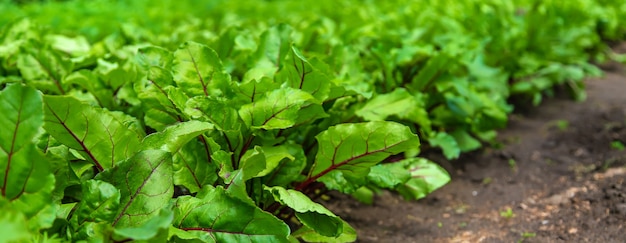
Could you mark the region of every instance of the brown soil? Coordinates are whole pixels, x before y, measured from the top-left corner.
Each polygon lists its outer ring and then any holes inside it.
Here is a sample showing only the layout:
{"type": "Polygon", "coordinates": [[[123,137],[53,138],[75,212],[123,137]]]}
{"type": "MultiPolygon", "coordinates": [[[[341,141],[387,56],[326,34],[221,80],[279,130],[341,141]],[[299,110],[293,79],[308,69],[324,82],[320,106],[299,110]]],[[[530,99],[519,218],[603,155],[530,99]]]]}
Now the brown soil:
{"type": "Polygon", "coordinates": [[[499,149],[489,148],[462,156],[459,160],[449,161],[436,156],[431,159],[445,166],[453,178],[450,183],[422,200],[415,202],[404,201],[400,196],[387,192],[377,197],[373,205],[365,205],[345,196],[335,195],[335,199],[327,203],[330,208],[357,229],[360,242],[626,242],[626,151],[611,145],[616,140],[626,145],[626,69],[614,66],[603,78],[587,80],[588,96],[586,102],[578,103],[565,98],[550,99],[540,106],[523,113],[513,115],[507,129],[500,132],[499,141],[504,145],[499,149]]]}

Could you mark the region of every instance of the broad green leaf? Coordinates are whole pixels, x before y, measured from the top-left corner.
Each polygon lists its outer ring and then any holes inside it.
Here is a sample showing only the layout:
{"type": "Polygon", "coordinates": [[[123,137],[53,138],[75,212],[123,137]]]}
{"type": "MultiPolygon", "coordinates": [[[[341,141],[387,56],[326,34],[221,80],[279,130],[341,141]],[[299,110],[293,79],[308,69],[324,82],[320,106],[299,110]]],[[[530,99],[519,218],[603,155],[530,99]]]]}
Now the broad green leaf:
{"type": "Polygon", "coordinates": [[[147,80],[136,83],[134,87],[141,101],[146,113],[144,119],[147,125],[159,131],[163,130],[167,126],[183,120],[176,108],[176,105],[169,98],[168,89],[173,87],[174,83],[172,72],[171,73],[173,58],[173,54],[167,50],[159,47],[151,46],[139,49],[139,53],[136,57],[136,61],[144,70],[147,74],[147,80]]]}
{"type": "Polygon", "coordinates": [[[461,150],[457,142],[454,137],[447,133],[443,132],[438,132],[434,137],[428,138],[428,142],[433,146],[442,148],[444,154],[447,159],[454,159],[459,157],[461,150]]]}
{"type": "Polygon", "coordinates": [[[188,115],[192,118],[210,122],[215,125],[218,130],[225,131],[238,128],[237,123],[240,123],[236,110],[226,103],[215,99],[200,97],[194,97],[187,102],[185,112],[188,115]]]}
{"type": "Polygon", "coordinates": [[[260,173],[261,173],[268,168],[266,157],[262,147],[256,145],[254,148],[249,150],[242,156],[237,169],[232,172],[229,177],[223,181],[228,185],[227,192],[228,194],[252,205],[255,205],[255,203],[248,193],[246,182],[247,181],[253,178],[260,177],[260,173]]]}
{"type": "Polygon", "coordinates": [[[221,61],[215,52],[207,46],[193,42],[184,42],[174,54],[173,67],[174,80],[178,87],[182,88],[189,96],[221,96],[229,93],[229,88],[230,78],[229,74],[225,71],[221,61]]]}
{"type": "MultiPolygon", "coordinates": [[[[17,65],[23,78],[31,85],[38,88],[40,90],[57,94],[64,94],[67,92],[67,88],[63,81],[63,79],[72,71],[72,65],[71,61],[63,59],[56,53],[48,49],[44,48],[35,53],[29,54],[22,54],[18,56],[17,65]]],[[[32,50],[36,50],[34,47],[32,50]]]]}
{"type": "Polygon", "coordinates": [[[222,187],[212,188],[206,187],[205,197],[199,198],[187,196],[179,197],[174,206],[175,215],[173,225],[180,229],[188,231],[197,231],[199,234],[208,235],[213,242],[288,242],[289,228],[284,222],[257,207],[244,202],[237,198],[228,195],[222,187]]]}
{"type": "Polygon", "coordinates": [[[323,206],[314,202],[304,194],[299,191],[288,189],[281,187],[267,187],[266,185],[265,190],[271,192],[275,200],[293,209],[296,213],[296,217],[306,226],[313,229],[321,235],[329,237],[338,237],[343,231],[343,223],[341,219],[323,206]]]}
{"type": "MultiPolygon", "coordinates": [[[[168,50],[164,48],[156,46],[150,46],[142,48],[138,49],[138,54],[135,59],[139,65],[145,69],[149,69],[149,68],[154,66],[164,68],[162,69],[168,70],[172,67],[172,63],[174,58],[173,54],[168,50]]],[[[151,79],[150,72],[147,78],[151,79]]]]}
{"type": "Polygon", "coordinates": [[[355,113],[357,115],[369,121],[380,121],[388,119],[388,117],[393,116],[413,122],[420,125],[424,129],[430,130],[431,122],[426,111],[423,102],[403,88],[396,88],[393,92],[376,96],[367,102],[365,106],[364,106],[355,113]]]}
{"type": "Polygon", "coordinates": [[[191,141],[185,145],[173,156],[174,184],[183,186],[189,190],[192,193],[198,192],[203,186],[213,184],[218,178],[216,163],[209,158],[210,152],[205,145],[198,141],[191,141]]]}
{"type": "Polygon", "coordinates": [[[303,106],[299,111],[294,126],[300,126],[304,124],[311,123],[317,120],[318,119],[325,118],[329,117],[329,114],[327,114],[322,106],[318,104],[311,104],[309,105],[303,106]]]}
{"type": "Polygon", "coordinates": [[[233,179],[232,173],[234,170],[234,162],[233,153],[231,152],[227,152],[223,150],[214,151],[211,155],[212,160],[216,163],[219,169],[218,175],[223,179],[226,184],[230,183],[233,179]]]}
{"type": "Polygon", "coordinates": [[[412,158],[399,162],[397,162],[404,166],[406,170],[411,172],[411,179],[395,189],[406,199],[411,199],[416,200],[424,197],[432,192],[448,183],[450,181],[450,177],[445,170],[435,163],[423,158],[412,158]]]}
{"type": "Polygon", "coordinates": [[[167,242],[180,243],[212,243],[216,242],[214,238],[211,237],[211,235],[207,234],[203,231],[187,231],[176,228],[172,225],[169,230],[170,238],[167,242]]]}
{"type": "Polygon", "coordinates": [[[108,223],[101,223],[87,222],[82,225],[82,227],[73,232],[72,237],[72,241],[82,242],[86,242],[103,243],[112,238],[114,228],[108,223]]]}
{"type": "Polygon", "coordinates": [[[161,84],[169,82],[163,80],[169,80],[171,83],[172,78],[170,73],[158,67],[152,67],[151,72],[154,77],[148,81],[135,84],[135,89],[145,111],[145,115],[144,119],[147,126],[151,127],[158,131],[165,129],[169,125],[182,121],[183,117],[179,113],[174,103],[168,98],[168,88],[173,87],[169,84],[161,84]]]}
{"type": "Polygon", "coordinates": [[[205,122],[197,121],[188,121],[169,126],[163,131],[151,134],[143,139],[142,144],[142,150],[158,149],[175,154],[188,142],[213,128],[213,125],[205,122]]]}
{"type": "Polygon", "coordinates": [[[464,119],[474,117],[477,111],[476,110],[477,107],[465,96],[460,96],[456,94],[450,93],[445,93],[444,96],[446,100],[446,104],[450,112],[452,112],[457,118],[464,119]]]}
{"type": "Polygon", "coordinates": [[[70,37],[61,35],[49,35],[45,37],[46,41],[50,43],[51,47],[55,49],[63,52],[75,57],[88,54],[90,50],[90,46],[88,40],[83,36],[70,37]]]}
{"type": "Polygon", "coordinates": [[[267,158],[268,157],[281,158],[282,156],[286,156],[278,162],[273,171],[265,177],[265,185],[272,186],[285,186],[295,181],[299,181],[300,178],[305,176],[300,175],[306,166],[306,157],[303,148],[297,144],[286,144],[276,148],[276,156],[272,155],[274,152],[266,150],[266,159],[267,163],[270,164],[274,163],[271,158],[267,158]],[[285,149],[289,154],[289,156],[284,155],[285,149]]]}
{"type": "MultiPolygon", "coordinates": [[[[65,192],[67,187],[79,185],[81,184],[80,178],[77,175],[72,168],[70,160],[74,159],[69,157],[69,148],[63,145],[59,145],[57,146],[47,146],[45,155],[48,161],[50,161],[51,167],[51,171],[54,171],[55,180],[55,184],[53,193],[52,197],[53,201],[60,200],[65,197],[65,192]]],[[[52,139],[49,135],[45,137],[52,139]]],[[[91,169],[92,165],[88,162],[90,166],[91,169]]]]}
{"type": "Polygon", "coordinates": [[[111,168],[121,161],[133,155],[139,147],[140,141],[140,135],[128,129],[128,125],[118,119],[117,116],[107,110],[94,107],[84,104],[72,97],[64,96],[45,96],[45,121],[44,128],[58,141],[73,149],[79,151],[82,156],[93,163],[101,171],[105,169],[111,168]]]}
{"type": "Polygon", "coordinates": [[[367,205],[372,205],[374,201],[375,192],[370,188],[366,186],[362,186],[352,193],[350,194],[352,197],[358,201],[367,205]]]}
{"type": "Polygon", "coordinates": [[[293,30],[288,24],[278,24],[267,29],[261,36],[259,45],[256,52],[253,57],[255,62],[255,67],[269,68],[274,67],[276,71],[283,65],[282,61],[289,52],[291,45],[291,35],[293,30]]]}
{"type": "Polygon", "coordinates": [[[429,59],[426,64],[412,80],[410,85],[411,90],[416,91],[423,91],[431,85],[437,78],[445,67],[447,65],[451,62],[451,58],[445,52],[440,52],[440,53],[429,59]]]}
{"type": "Polygon", "coordinates": [[[54,176],[47,160],[36,147],[34,141],[43,124],[43,106],[41,93],[35,89],[17,84],[8,86],[0,92],[0,126],[4,129],[0,130],[0,195],[12,202],[15,208],[21,211],[27,218],[31,218],[51,203],[51,195],[54,185],[54,176]]]}
{"type": "Polygon", "coordinates": [[[158,90],[153,90],[163,94],[165,93],[163,91],[166,87],[175,85],[171,71],[165,67],[157,66],[148,66],[146,72],[148,81],[158,90]]]}
{"type": "Polygon", "coordinates": [[[111,223],[115,218],[116,214],[120,209],[120,191],[112,185],[106,182],[97,180],[89,180],[82,183],[82,193],[83,197],[76,207],[72,217],[73,222],[75,223],[77,228],[87,222],[92,222],[96,223],[101,222],[111,223]]]}
{"type": "Polygon", "coordinates": [[[244,182],[252,178],[259,177],[266,174],[260,174],[273,169],[277,164],[276,162],[272,165],[267,165],[267,159],[269,156],[265,154],[264,148],[259,146],[255,146],[254,148],[247,151],[242,157],[240,161],[239,168],[240,173],[242,173],[242,178],[244,182]]]}
{"type": "Polygon", "coordinates": [[[343,230],[341,234],[337,237],[333,237],[323,236],[313,229],[306,226],[302,227],[291,235],[295,237],[300,238],[306,242],[323,242],[334,243],[355,242],[357,239],[357,234],[356,230],[349,225],[349,224],[342,220],[342,226],[343,230]]]}
{"type": "Polygon", "coordinates": [[[228,104],[222,101],[204,97],[194,97],[187,102],[185,110],[185,113],[192,118],[212,123],[218,131],[220,131],[219,135],[212,136],[223,148],[227,148],[231,152],[235,152],[239,150],[244,146],[243,135],[241,135],[248,131],[242,123],[236,110],[228,104]]]}
{"type": "Polygon", "coordinates": [[[117,62],[109,62],[102,59],[98,59],[97,62],[98,66],[94,69],[94,73],[101,79],[106,86],[113,90],[119,90],[125,84],[129,83],[133,83],[139,79],[139,74],[137,66],[131,61],[117,62]]]}
{"type": "Polygon", "coordinates": [[[65,78],[65,83],[70,84],[78,85],[82,87],[92,95],[93,95],[96,100],[101,107],[109,108],[113,108],[114,101],[113,100],[113,90],[106,87],[104,83],[92,72],[84,69],[74,72],[70,74],[65,78]]]}
{"type": "Polygon", "coordinates": [[[2,229],[2,234],[0,234],[0,242],[32,242],[32,239],[35,235],[29,231],[28,221],[24,215],[17,209],[5,198],[0,198],[0,209],[3,213],[0,216],[0,229],[2,229]]]}
{"type": "Polygon", "coordinates": [[[39,38],[39,34],[34,31],[35,24],[28,18],[21,18],[16,20],[9,24],[3,27],[1,34],[2,34],[2,41],[5,43],[9,43],[28,40],[28,39],[39,38]]]}
{"type": "MultiPolygon", "coordinates": [[[[317,180],[321,182],[329,189],[339,191],[346,194],[350,194],[356,192],[360,188],[368,183],[366,176],[360,176],[360,174],[348,173],[344,173],[338,170],[328,171],[325,175],[317,180]]],[[[297,189],[304,188],[306,184],[301,184],[297,189]]],[[[364,174],[367,172],[361,172],[364,174]]],[[[308,182],[309,180],[305,181],[308,182]]]]}
{"type": "Polygon", "coordinates": [[[466,152],[475,150],[481,147],[483,145],[478,140],[473,137],[466,131],[461,129],[458,129],[453,132],[450,135],[454,137],[458,145],[461,152],[466,152]]]}
{"type": "Polygon", "coordinates": [[[238,84],[237,89],[237,95],[240,99],[246,103],[250,103],[253,102],[267,92],[277,89],[281,86],[269,78],[265,77],[260,77],[257,79],[251,79],[238,84]]]}
{"type": "Polygon", "coordinates": [[[169,86],[164,88],[167,94],[167,96],[171,103],[176,107],[178,114],[186,119],[187,117],[182,112],[187,108],[186,104],[190,99],[190,97],[181,89],[177,87],[169,86]]]}
{"type": "Polygon", "coordinates": [[[120,163],[116,167],[106,170],[98,175],[96,179],[108,182],[120,190],[120,209],[116,212],[112,225],[118,228],[138,227],[148,222],[151,218],[156,217],[161,209],[167,206],[173,194],[172,169],[172,154],[161,150],[146,150],[138,153],[124,162],[120,163]]]}
{"type": "Polygon", "coordinates": [[[379,187],[384,188],[392,189],[410,179],[411,177],[410,171],[406,170],[402,164],[398,163],[390,163],[386,164],[380,164],[375,166],[371,168],[370,172],[367,177],[370,182],[379,187]]]}
{"type": "Polygon", "coordinates": [[[281,83],[286,83],[290,87],[308,92],[319,101],[323,101],[327,99],[330,93],[331,83],[331,78],[328,73],[325,72],[328,70],[321,69],[313,65],[314,64],[327,68],[323,62],[316,58],[311,60],[311,62],[305,58],[295,46],[291,46],[291,50],[290,61],[285,65],[281,69],[276,75],[276,79],[281,83]]]}
{"type": "MultiPolygon", "coordinates": [[[[361,186],[371,167],[380,162],[389,156],[419,147],[419,139],[408,127],[394,122],[380,122],[374,122],[347,124],[342,124],[334,126],[316,136],[319,148],[313,165],[306,181],[298,186],[300,190],[319,178],[329,186],[333,181],[346,180],[340,183],[348,187],[345,191],[351,191],[361,186]]],[[[344,190],[335,184],[330,188],[344,190]]]]}
{"type": "Polygon", "coordinates": [[[174,217],[173,211],[163,208],[165,209],[161,209],[158,215],[149,219],[149,220],[142,225],[134,227],[120,228],[119,227],[114,229],[115,236],[113,237],[118,238],[118,241],[125,240],[141,241],[150,242],[166,242],[169,237],[168,230],[171,225],[172,221],[174,217]]]}
{"type": "Polygon", "coordinates": [[[285,163],[293,162],[296,158],[290,153],[290,149],[288,145],[283,145],[279,146],[272,146],[274,147],[265,146],[261,147],[263,154],[265,157],[266,166],[265,166],[264,170],[258,173],[258,176],[265,176],[270,173],[279,166],[280,163],[285,160],[289,160],[285,163]]]}
{"type": "Polygon", "coordinates": [[[291,88],[281,88],[269,92],[263,97],[252,103],[242,106],[239,112],[240,117],[248,127],[256,129],[263,129],[267,130],[288,128],[294,125],[298,118],[299,110],[304,106],[309,104],[314,101],[314,97],[308,93],[303,91],[291,88]]]}
{"type": "Polygon", "coordinates": [[[356,112],[357,115],[369,121],[381,121],[392,115],[397,115],[405,113],[418,105],[409,92],[402,88],[396,88],[393,92],[376,96],[367,102],[365,106],[364,106],[356,112]]]}

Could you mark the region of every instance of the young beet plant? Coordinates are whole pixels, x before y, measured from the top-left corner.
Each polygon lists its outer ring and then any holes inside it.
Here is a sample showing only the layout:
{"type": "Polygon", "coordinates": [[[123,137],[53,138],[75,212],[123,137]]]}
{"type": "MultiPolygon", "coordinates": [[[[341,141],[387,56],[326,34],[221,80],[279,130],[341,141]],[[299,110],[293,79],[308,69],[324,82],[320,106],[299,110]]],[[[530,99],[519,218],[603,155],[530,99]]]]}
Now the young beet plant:
{"type": "MultiPolygon", "coordinates": [[[[313,200],[329,189],[347,193],[380,188],[395,189],[407,198],[420,198],[447,182],[447,174],[433,163],[421,158],[404,158],[404,153],[415,154],[419,147],[419,138],[407,127],[396,122],[378,121],[344,124],[341,112],[349,112],[358,95],[332,80],[332,74],[320,60],[304,58],[297,49],[290,46],[278,56],[258,55],[257,68],[240,81],[233,81],[214,51],[199,43],[187,42],[174,52],[157,47],[140,48],[135,61],[99,60],[96,68],[75,70],[70,64],[58,78],[44,77],[44,81],[35,82],[26,77],[22,83],[7,84],[0,93],[0,179],[2,196],[0,200],[0,225],[5,225],[0,240],[17,241],[56,238],[73,241],[118,242],[134,241],[157,242],[287,242],[291,241],[340,242],[355,241],[355,230],[333,213],[313,200]],[[57,93],[39,87],[59,88],[57,93]]],[[[43,68],[51,63],[70,62],[53,56],[30,69],[43,68]]],[[[22,54],[27,61],[38,56],[22,54]]],[[[20,69],[23,74],[34,70],[20,69]]]]}

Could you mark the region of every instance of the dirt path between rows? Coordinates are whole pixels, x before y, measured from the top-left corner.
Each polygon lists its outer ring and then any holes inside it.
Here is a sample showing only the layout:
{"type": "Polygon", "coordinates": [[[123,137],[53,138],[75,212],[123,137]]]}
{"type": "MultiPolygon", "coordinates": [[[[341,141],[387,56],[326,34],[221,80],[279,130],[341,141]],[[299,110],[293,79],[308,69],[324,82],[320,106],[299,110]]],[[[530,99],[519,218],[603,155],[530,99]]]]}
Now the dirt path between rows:
{"type": "Polygon", "coordinates": [[[508,128],[499,132],[499,140],[503,146],[499,149],[489,148],[462,156],[459,160],[449,161],[435,155],[432,159],[445,166],[453,178],[451,183],[418,202],[405,202],[400,196],[387,192],[377,197],[373,206],[365,205],[344,196],[334,195],[328,206],[357,229],[360,242],[612,242],[626,242],[626,151],[621,145],[626,143],[626,70],[622,67],[616,67],[606,72],[605,77],[587,81],[588,97],[585,102],[578,103],[565,98],[549,99],[540,106],[512,116],[508,128]]]}

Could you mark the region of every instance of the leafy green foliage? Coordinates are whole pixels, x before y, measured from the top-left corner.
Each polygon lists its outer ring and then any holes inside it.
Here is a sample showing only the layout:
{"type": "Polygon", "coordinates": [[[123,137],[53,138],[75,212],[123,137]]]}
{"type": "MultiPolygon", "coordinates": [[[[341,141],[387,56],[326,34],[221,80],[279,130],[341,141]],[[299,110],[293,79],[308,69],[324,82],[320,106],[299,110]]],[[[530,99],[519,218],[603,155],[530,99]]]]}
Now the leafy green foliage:
{"type": "Polygon", "coordinates": [[[341,124],[330,128],[317,136],[319,148],[314,162],[306,180],[295,189],[302,190],[312,182],[319,179],[329,188],[348,193],[365,184],[364,178],[370,172],[370,168],[390,156],[419,146],[419,141],[409,128],[399,124],[387,122],[369,122],[357,124],[341,124]]]}
{"type": "Polygon", "coordinates": [[[136,152],[139,147],[141,135],[129,128],[124,124],[128,124],[133,118],[123,114],[118,116],[104,109],[90,106],[82,103],[78,100],[72,97],[54,96],[45,96],[45,102],[46,112],[45,127],[46,131],[52,135],[56,140],[73,149],[80,152],[82,156],[95,164],[100,171],[114,167],[119,163],[136,152]]]}
{"type": "Polygon", "coordinates": [[[165,0],[155,1],[73,1],[16,4],[1,0],[0,34],[0,140],[1,226],[11,232],[0,236],[0,241],[59,240],[63,241],[220,242],[286,242],[290,241],[343,242],[356,241],[356,230],[313,199],[329,189],[348,193],[368,203],[380,189],[395,190],[408,199],[420,199],[450,181],[447,173],[433,162],[418,156],[421,150],[439,149],[449,160],[492,141],[514,107],[508,101],[521,100],[537,104],[557,86],[569,87],[575,99],[585,99],[583,78],[600,73],[590,62],[617,57],[609,52],[604,40],[618,41],[626,38],[626,4],[610,0],[419,1],[251,1],[247,2],[213,1],[205,3],[165,0]]]}
{"type": "MultiPolygon", "coordinates": [[[[5,205],[10,215],[28,220],[26,224],[22,221],[14,227],[26,227],[30,230],[51,226],[54,215],[49,215],[49,210],[54,210],[54,206],[49,202],[54,185],[54,178],[50,164],[32,142],[38,134],[43,123],[43,103],[41,93],[32,88],[16,84],[12,84],[0,92],[0,111],[4,114],[0,120],[0,124],[5,128],[0,134],[0,168],[2,168],[0,175],[1,186],[0,191],[3,205],[8,201],[11,205],[5,205]]],[[[26,234],[22,237],[30,237],[26,234]]]]}
{"type": "MultiPolygon", "coordinates": [[[[289,228],[285,223],[257,207],[248,204],[232,196],[229,196],[223,188],[219,187],[215,188],[208,188],[202,192],[203,196],[193,197],[187,196],[178,198],[174,206],[175,212],[174,226],[188,232],[200,232],[194,235],[206,242],[288,242],[289,228]]],[[[182,238],[189,234],[181,234],[182,238]]]]}

